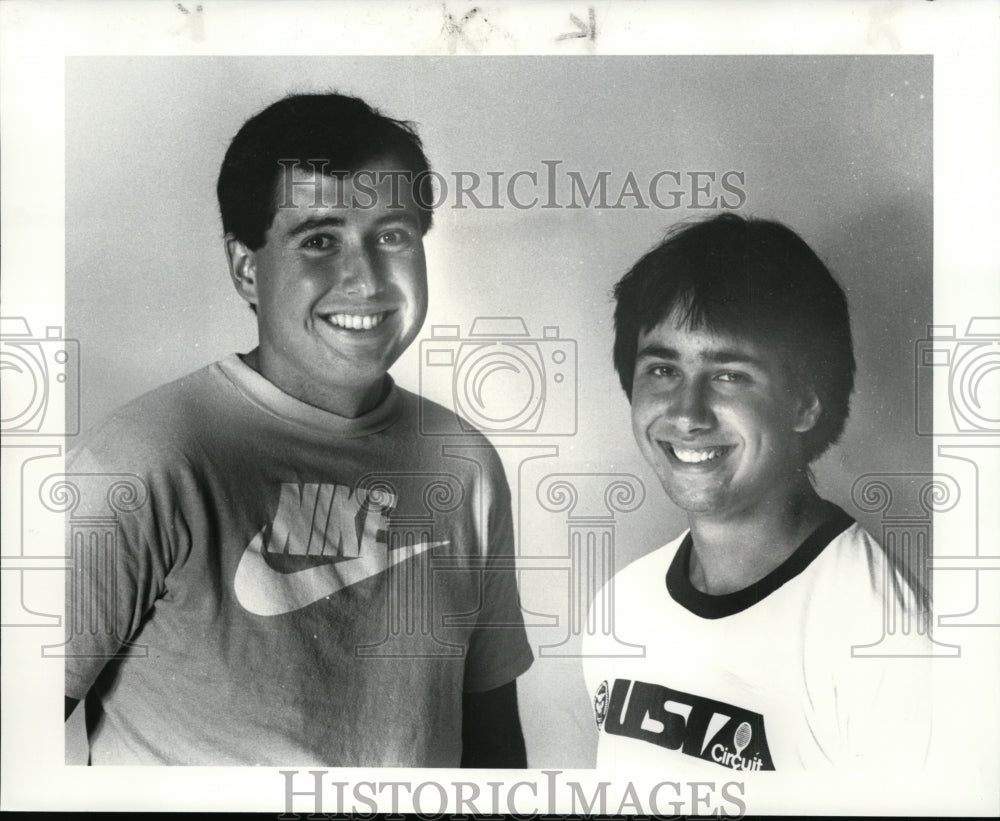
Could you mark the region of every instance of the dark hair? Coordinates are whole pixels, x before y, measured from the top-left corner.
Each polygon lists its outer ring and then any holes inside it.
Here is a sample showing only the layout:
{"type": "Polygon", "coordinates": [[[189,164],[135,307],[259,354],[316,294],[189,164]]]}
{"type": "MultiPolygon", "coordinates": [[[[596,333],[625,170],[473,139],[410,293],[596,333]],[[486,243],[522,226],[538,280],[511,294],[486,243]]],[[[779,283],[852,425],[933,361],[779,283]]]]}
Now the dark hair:
{"type": "Polygon", "coordinates": [[[826,266],[796,233],[780,223],[724,213],[698,222],[686,222],[673,226],[659,245],[642,257],[616,285],[614,365],[630,402],[639,335],[656,326],[676,309],[686,327],[746,337],[777,352],[797,390],[813,390],[821,404],[821,414],[814,427],[803,435],[803,452],[808,465],[840,437],[847,419],[856,370],[846,296],[826,266]]]}
{"type": "Polygon", "coordinates": [[[282,166],[278,161],[296,160],[301,166],[311,161],[335,174],[362,170],[365,163],[390,156],[420,180],[415,199],[420,210],[421,227],[424,234],[431,226],[433,197],[428,162],[413,124],[384,116],[361,99],[333,93],[289,95],[247,120],[233,139],[226,153],[218,178],[217,191],[224,232],[230,233],[254,251],[263,245],[277,208],[277,184],[282,166]]]}

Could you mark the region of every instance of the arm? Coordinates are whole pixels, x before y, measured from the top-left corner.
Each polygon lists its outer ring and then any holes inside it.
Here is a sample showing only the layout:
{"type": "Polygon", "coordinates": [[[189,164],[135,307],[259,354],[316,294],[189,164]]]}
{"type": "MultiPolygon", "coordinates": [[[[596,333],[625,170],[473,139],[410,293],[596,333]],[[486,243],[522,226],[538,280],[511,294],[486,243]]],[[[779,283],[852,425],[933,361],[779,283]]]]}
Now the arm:
{"type": "Polygon", "coordinates": [[[527,768],[525,746],[519,716],[517,703],[516,682],[512,681],[495,689],[477,693],[466,693],[463,697],[462,753],[461,766],[465,768],[527,768]]]}
{"type": "Polygon", "coordinates": [[[464,684],[461,767],[469,768],[527,768],[526,750],[518,710],[516,678],[531,666],[533,656],[524,627],[513,561],[515,556],[513,520],[510,493],[503,467],[495,451],[491,449],[485,452],[483,498],[489,509],[486,531],[479,537],[488,543],[488,562],[480,577],[481,601],[477,627],[471,634],[466,659],[464,684]]]}

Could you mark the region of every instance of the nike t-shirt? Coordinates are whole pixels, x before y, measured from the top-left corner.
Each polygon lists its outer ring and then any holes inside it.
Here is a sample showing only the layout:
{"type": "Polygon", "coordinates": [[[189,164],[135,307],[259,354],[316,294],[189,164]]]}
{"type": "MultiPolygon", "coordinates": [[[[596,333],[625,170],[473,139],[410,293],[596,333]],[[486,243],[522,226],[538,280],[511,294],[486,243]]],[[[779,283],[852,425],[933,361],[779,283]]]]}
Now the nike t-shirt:
{"type": "Polygon", "coordinates": [[[453,439],[421,433],[458,428],[438,416],[451,413],[396,386],[370,414],[348,420],[307,405],[282,392],[234,355],[140,398],[111,417],[70,454],[67,469],[72,570],[68,573],[66,695],[79,699],[90,692],[100,705],[89,732],[92,763],[323,765],[327,766],[458,766],[461,754],[462,693],[494,689],[518,677],[532,662],[517,598],[509,491],[497,454],[481,435],[453,439]]]}

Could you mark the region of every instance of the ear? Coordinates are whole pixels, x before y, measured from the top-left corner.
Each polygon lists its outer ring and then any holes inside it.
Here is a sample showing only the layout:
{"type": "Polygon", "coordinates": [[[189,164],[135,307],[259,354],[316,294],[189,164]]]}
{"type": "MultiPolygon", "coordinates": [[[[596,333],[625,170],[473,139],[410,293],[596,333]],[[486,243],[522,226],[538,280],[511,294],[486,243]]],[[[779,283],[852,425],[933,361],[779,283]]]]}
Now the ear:
{"type": "Polygon", "coordinates": [[[796,432],[804,433],[812,429],[819,420],[822,410],[821,402],[813,390],[807,390],[799,399],[795,411],[795,419],[793,428],[796,432]]]}
{"type": "Polygon", "coordinates": [[[227,234],[225,238],[225,247],[231,279],[239,295],[251,305],[256,306],[258,301],[257,290],[257,269],[255,257],[255,252],[231,234],[227,234]]]}

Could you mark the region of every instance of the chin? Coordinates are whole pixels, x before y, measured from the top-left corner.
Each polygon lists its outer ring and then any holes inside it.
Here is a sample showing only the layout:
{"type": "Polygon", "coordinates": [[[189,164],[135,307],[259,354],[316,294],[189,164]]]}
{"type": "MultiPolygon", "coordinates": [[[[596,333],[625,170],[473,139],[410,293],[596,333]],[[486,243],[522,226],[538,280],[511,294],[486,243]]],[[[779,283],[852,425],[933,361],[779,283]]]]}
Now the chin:
{"type": "Polygon", "coordinates": [[[665,488],[667,495],[676,506],[688,513],[697,514],[721,513],[727,507],[725,498],[719,498],[719,494],[710,491],[692,492],[669,486],[665,488]]]}
{"type": "Polygon", "coordinates": [[[721,506],[717,505],[710,501],[705,501],[685,499],[673,499],[675,505],[686,513],[691,514],[704,515],[721,511],[721,506]]]}

